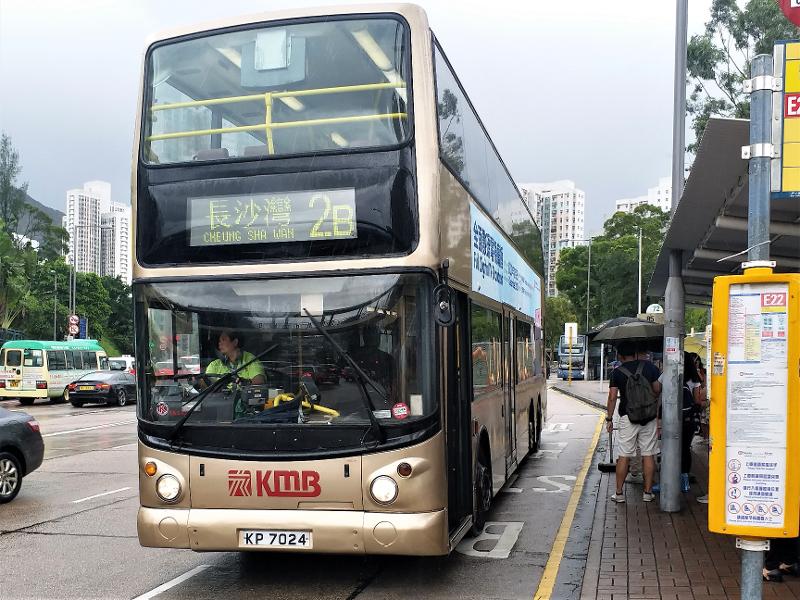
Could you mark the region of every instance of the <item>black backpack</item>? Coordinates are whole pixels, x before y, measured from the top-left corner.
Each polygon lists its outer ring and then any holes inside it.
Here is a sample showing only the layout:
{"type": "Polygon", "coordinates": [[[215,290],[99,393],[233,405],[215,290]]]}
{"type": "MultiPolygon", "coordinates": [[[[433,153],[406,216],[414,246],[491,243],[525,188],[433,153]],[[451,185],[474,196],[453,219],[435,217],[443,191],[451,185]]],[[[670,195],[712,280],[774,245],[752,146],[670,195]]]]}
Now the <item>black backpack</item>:
{"type": "Polygon", "coordinates": [[[652,389],[651,383],[643,374],[644,362],[640,361],[636,370],[633,374],[622,366],[618,367],[619,371],[626,376],[625,394],[627,415],[631,423],[638,424],[645,424],[656,418],[658,413],[658,398],[652,389]]]}

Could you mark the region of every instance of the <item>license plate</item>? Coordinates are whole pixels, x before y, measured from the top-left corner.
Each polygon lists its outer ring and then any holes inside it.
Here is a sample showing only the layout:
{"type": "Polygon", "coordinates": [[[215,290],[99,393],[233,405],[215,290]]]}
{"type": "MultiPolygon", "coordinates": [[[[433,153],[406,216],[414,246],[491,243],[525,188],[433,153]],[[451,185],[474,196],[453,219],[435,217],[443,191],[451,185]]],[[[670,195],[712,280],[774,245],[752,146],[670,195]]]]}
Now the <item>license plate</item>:
{"type": "Polygon", "coordinates": [[[263,530],[239,530],[239,547],[261,547],[284,548],[312,548],[312,535],[310,531],[263,530]]]}
{"type": "Polygon", "coordinates": [[[79,386],[79,390],[82,391],[92,391],[95,389],[94,386],[79,386]]]}
{"type": "Polygon", "coordinates": [[[20,381],[15,381],[9,380],[8,383],[10,387],[15,388],[19,387],[20,383],[20,381]]]}

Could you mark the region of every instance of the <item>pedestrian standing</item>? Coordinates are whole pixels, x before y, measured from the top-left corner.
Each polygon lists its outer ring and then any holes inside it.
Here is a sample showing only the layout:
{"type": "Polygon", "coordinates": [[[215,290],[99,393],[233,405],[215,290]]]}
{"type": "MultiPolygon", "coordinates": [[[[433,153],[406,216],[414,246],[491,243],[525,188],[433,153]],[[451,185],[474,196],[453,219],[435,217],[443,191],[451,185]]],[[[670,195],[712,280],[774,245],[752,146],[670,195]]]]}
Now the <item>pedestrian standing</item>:
{"type": "Polygon", "coordinates": [[[608,396],[606,421],[609,433],[613,428],[613,416],[619,395],[619,451],[616,463],[616,482],[615,493],[611,497],[614,502],[626,502],[623,488],[631,457],[636,456],[637,448],[641,451],[644,477],[643,501],[650,502],[655,498],[652,489],[655,467],[655,456],[658,452],[658,445],[656,433],[656,419],[658,411],[658,397],[661,392],[661,386],[658,381],[659,373],[653,363],[636,359],[636,346],[631,342],[620,342],[617,348],[621,365],[612,372],[608,396]]]}

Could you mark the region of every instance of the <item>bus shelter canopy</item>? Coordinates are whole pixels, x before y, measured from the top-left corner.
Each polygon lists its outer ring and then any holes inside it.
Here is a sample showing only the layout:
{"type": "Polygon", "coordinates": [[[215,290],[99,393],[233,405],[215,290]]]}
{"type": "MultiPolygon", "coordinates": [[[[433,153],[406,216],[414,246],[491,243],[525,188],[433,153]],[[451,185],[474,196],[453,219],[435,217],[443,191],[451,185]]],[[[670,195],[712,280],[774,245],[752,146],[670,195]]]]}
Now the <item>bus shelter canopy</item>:
{"type": "MultiPolygon", "coordinates": [[[[713,280],[715,276],[741,273],[740,264],[747,259],[747,252],[734,257],[748,248],[748,161],[741,159],[741,148],[749,143],[749,120],[721,118],[710,118],[700,143],[696,157],[665,237],[647,291],[650,296],[663,298],[669,275],[669,256],[671,250],[682,250],[682,271],[687,303],[707,304],[711,301],[713,280]]],[[[776,272],[795,272],[800,270],[800,198],[770,200],[770,259],[777,262],[776,272]]]]}

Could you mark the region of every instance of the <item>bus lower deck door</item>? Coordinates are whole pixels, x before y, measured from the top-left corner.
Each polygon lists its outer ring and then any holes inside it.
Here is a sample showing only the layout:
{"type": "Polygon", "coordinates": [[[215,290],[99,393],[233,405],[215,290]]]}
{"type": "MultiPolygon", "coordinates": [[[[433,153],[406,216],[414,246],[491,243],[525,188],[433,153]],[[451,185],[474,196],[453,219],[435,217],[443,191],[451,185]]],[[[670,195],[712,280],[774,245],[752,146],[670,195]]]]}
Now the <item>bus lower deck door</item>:
{"type": "Polygon", "coordinates": [[[505,314],[503,318],[503,385],[504,389],[503,400],[504,404],[505,434],[506,478],[516,468],[517,460],[516,435],[516,418],[514,372],[514,346],[512,342],[514,336],[512,316],[505,314]]]}
{"type": "Polygon", "coordinates": [[[471,400],[472,394],[469,325],[469,308],[465,294],[457,293],[456,323],[448,328],[440,328],[444,353],[443,375],[445,379],[446,401],[446,428],[448,476],[448,506],[449,528],[451,532],[460,526],[464,519],[472,514],[473,503],[472,484],[472,475],[471,400]]]}

